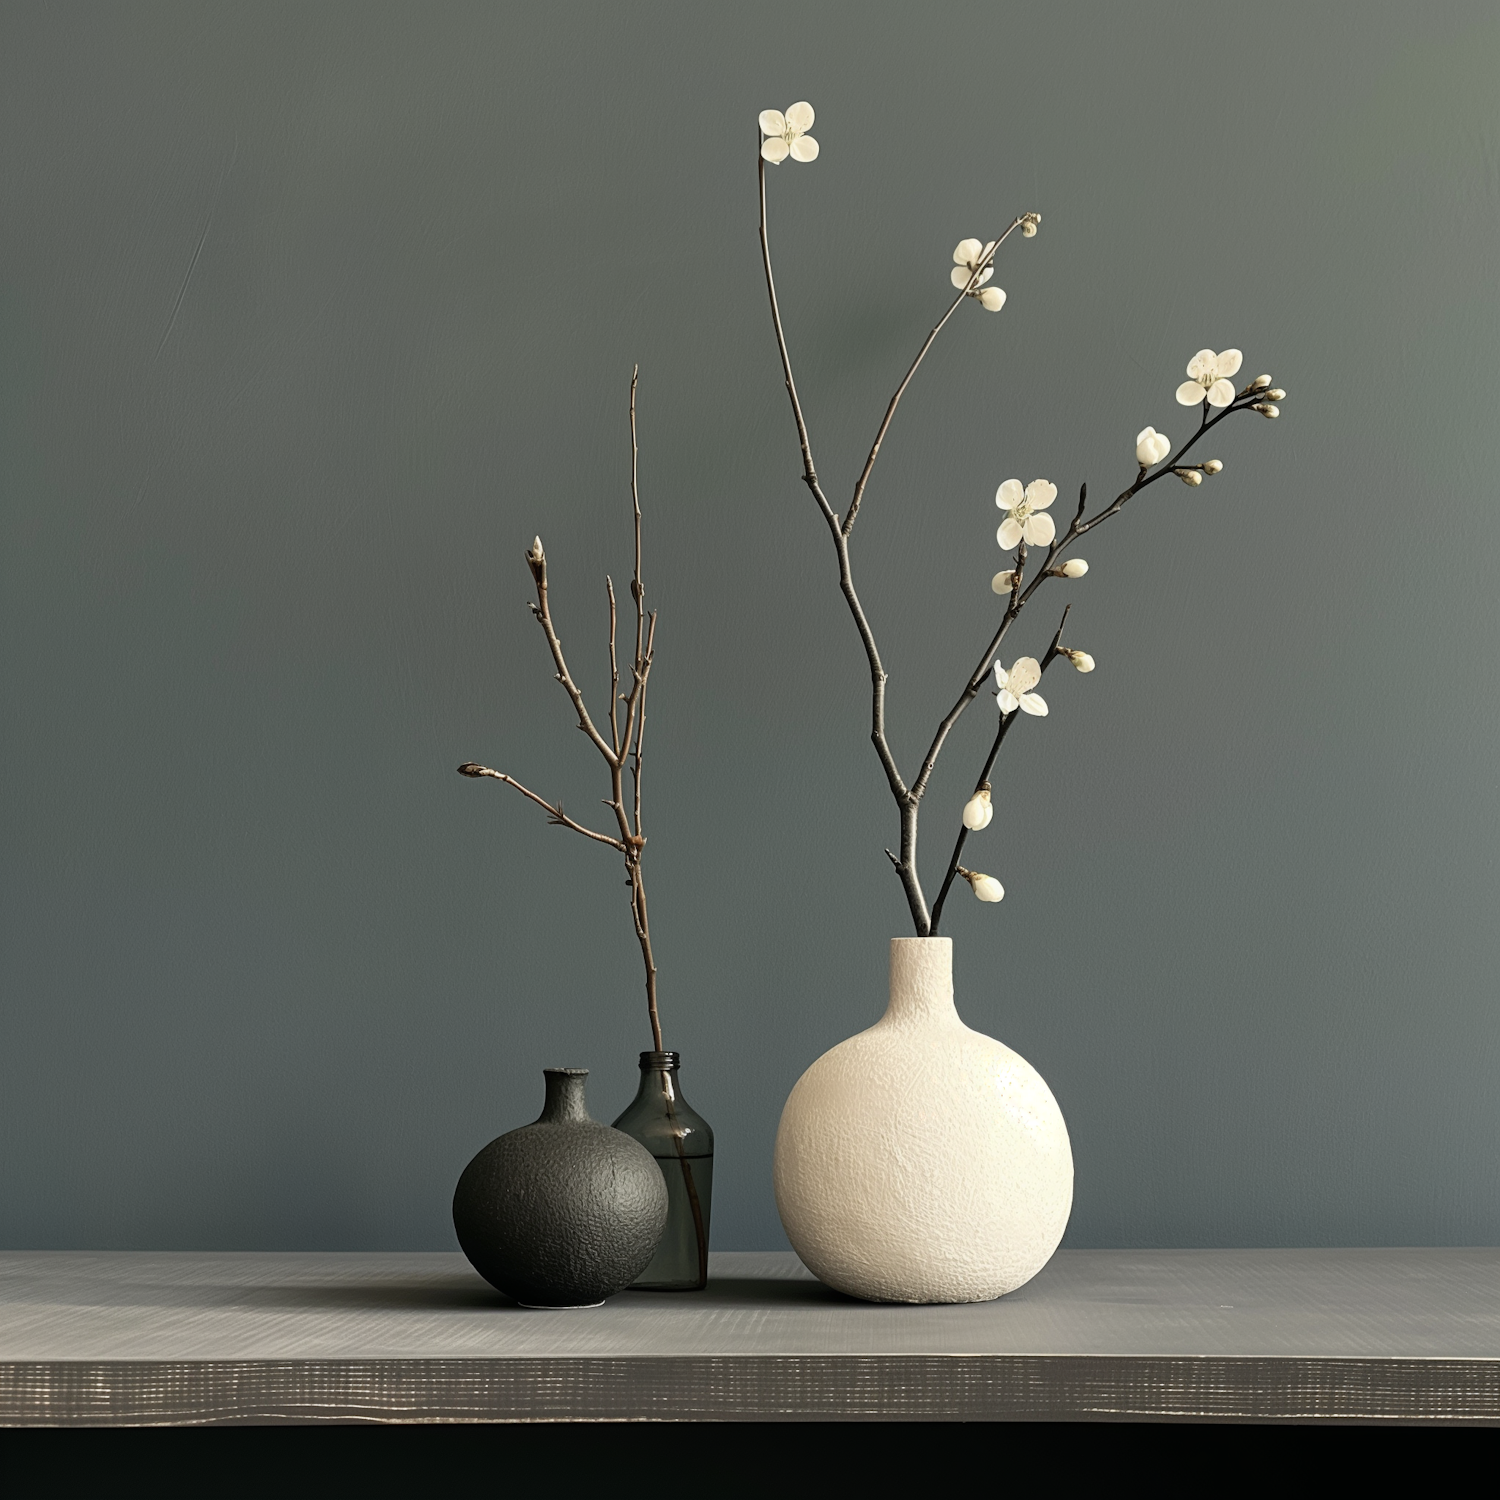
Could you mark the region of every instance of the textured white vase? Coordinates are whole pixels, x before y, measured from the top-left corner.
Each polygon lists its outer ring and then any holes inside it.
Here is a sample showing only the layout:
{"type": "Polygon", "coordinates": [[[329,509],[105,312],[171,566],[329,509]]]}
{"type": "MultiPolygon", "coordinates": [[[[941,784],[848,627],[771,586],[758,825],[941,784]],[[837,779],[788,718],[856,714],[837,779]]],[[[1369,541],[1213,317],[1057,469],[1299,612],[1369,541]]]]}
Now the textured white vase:
{"type": "Polygon", "coordinates": [[[778,1211],[794,1249],[816,1277],[838,1290],[873,1302],[956,1303],[992,1300],[1024,1284],[1046,1264],[1062,1238],[1072,1204],[1073,1165],[1065,1122],[1047,1085],[1031,1065],[1003,1044],[963,1025],[953,1003],[951,938],[893,938],[889,1006],[880,1022],[823,1054],[797,1082],[784,1108],[776,1141],[774,1175],[778,1211]]]}

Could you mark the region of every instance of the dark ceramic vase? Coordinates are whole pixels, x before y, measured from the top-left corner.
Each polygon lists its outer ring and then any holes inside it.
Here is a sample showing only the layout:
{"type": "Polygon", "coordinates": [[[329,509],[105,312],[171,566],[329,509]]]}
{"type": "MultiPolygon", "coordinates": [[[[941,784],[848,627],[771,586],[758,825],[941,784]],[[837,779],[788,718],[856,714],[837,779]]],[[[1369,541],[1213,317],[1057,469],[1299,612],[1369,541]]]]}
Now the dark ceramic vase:
{"type": "Polygon", "coordinates": [[[593,1307],[630,1284],[651,1261],[667,1220],[668,1200],[663,1176],[651,1154],[632,1138],[589,1117],[584,1098],[585,1069],[545,1069],[545,1105],[538,1121],[495,1139],[472,1159],[459,1180],[453,1203],[454,1224],[462,1250],[479,1273],[496,1288],[528,1307],[593,1307]]]}

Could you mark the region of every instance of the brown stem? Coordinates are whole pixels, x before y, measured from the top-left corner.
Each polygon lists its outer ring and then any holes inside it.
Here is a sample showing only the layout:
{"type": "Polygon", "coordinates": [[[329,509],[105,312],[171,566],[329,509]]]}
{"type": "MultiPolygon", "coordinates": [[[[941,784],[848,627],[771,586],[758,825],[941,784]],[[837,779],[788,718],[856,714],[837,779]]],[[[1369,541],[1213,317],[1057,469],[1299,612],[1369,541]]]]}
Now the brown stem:
{"type": "Polygon", "coordinates": [[[637,620],[630,691],[620,698],[617,646],[617,605],[611,577],[606,577],[609,612],[609,651],[611,676],[610,741],[606,743],[589,714],[582,694],[570,672],[550,613],[547,562],[539,537],[526,555],[538,598],[530,608],[545,636],[554,661],[556,679],[568,694],[582,729],[602,755],[609,769],[611,794],[604,802],[615,815],[619,836],[613,837],[588,829],[510,776],[471,762],[457,768],[465,776],[493,778],[509,784],[548,812],[552,821],[621,852],[625,858],[633,923],[643,956],[649,1021],[655,1050],[663,1047],[658,1007],[657,978],[641,862],[646,841],[641,825],[641,787],[646,695],[654,648],[657,613],[645,611],[642,581],[642,515],[639,497],[636,404],[638,366],[632,373],[630,392],[631,479],[634,537],[634,562],[631,589],[637,620]],[[623,780],[627,762],[632,776],[631,806],[627,808],[623,780]],[[621,700],[625,706],[623,726],[618,712],[621,700]]]}
{"type": "Polygon", "coordinates": [[[496,779],[512,787],[548,812],[550,822],[569,828],[592,840],[605,844],[623,853],[628,853],[627,845],[619,839],[591,830],[565,815],[560,804],[554,805],[529,789],[512,777],[476,763],[465,763],[457,768],[459,773],[468,777],[496,779]]]}
{"type": "Polygon", "coordinates": [[[613,748],[618,756],[621,747],[617,714],[619,677],[616,645],[617,623],[617,605],[611,577],[606,574],[606,580],[609,608],[609,651],[611,682],[610,711],[611,736],[613,748]]]}

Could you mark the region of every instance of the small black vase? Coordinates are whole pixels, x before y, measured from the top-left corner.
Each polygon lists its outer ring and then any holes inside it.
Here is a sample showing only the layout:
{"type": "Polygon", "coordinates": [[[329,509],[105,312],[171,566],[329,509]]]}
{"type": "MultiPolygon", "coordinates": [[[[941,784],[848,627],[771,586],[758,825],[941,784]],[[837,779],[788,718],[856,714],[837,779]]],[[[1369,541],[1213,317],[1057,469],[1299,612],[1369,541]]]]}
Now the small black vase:
{"type": "Polygon", "coordinates": [[[481,1150],[463,1171],[454,1196],[453,1217],[460,1246],[477,1271],[496,1288],[528,1307],[594,1307],[632,1282],[651,1261],[666,1222],[668,1201],[662,1175],[650,1153],[630,1137],[589,1117],[584,1098],[585,1069],[545,1069],[545,1107],[536,1122],[503,1135],[481,1150]]]}
{"type": "Polygon", "coordinates": [[[697,1290],[706,1287],[714,1158],[714,1133],[705,1120],[684,1100],[678,1077],[680,1058],[677,1052],[651,1051],[640,1053],[641,1082],[634,1102],[615,1120],[615,1127],[641,1143],[653,1156],[667,1185],[669,1209],[666,1227],[652,1260],[632,1284],[638,1288],[656,1290],[697,1290]]]}

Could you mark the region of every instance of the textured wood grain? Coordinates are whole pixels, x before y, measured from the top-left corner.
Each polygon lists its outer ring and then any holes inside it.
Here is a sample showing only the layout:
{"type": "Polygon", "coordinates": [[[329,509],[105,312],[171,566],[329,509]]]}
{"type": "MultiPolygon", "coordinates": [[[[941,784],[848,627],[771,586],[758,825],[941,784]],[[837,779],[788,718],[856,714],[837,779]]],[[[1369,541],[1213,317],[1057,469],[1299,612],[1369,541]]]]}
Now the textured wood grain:
{"type": "Polygon", "coordinates": [[[840,1298],[812,1280],[790,1255],[716,1254],[707,1293],[624,1295],[592,1313],[527,1313],[494,1294],[454,1255],[0,1255],[0,1421],[9,1424],[193,1424],[226,1422],[772,1419],[1160,1419],[1462,1422],[1500,1424],[1500,1250],[1064,1252],[1028,1286],[995,1303],[961,1307],[880,1307],[840,1298]]]}

